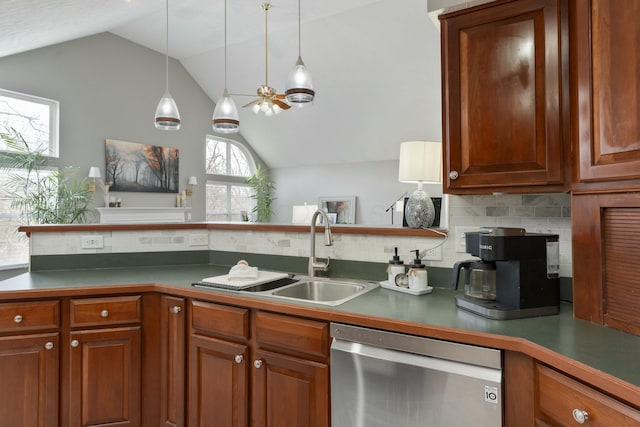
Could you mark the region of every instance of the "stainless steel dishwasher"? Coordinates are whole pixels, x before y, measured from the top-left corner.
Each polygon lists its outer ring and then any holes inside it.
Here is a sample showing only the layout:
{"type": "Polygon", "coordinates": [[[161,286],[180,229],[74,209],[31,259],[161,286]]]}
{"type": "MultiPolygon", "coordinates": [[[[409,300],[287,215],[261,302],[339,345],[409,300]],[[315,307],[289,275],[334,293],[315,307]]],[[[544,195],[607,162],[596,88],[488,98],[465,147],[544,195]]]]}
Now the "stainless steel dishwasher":
{"type": "Polygon", "coordinates": [[[332,323],[330,328],[333,339],[331,350],[331,397],[332,427],[495,427],[502,426],[502,356],[500,350],[486,348],[347,325],[332,323]]]}

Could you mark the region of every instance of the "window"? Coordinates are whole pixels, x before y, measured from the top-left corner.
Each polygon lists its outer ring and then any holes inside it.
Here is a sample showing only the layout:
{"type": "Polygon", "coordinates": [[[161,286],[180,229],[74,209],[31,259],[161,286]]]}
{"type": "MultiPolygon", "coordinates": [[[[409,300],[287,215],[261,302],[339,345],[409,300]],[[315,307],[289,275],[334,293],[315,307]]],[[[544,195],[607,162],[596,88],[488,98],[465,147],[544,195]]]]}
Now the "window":
{"type": "Polygon", "coordinates": [[[254,203],[251,197],[253,190],[245,181],[255,172],[256,165],[249,151],[238,142],[218,137],[208,136],[206,143],[206,171],[207,175],[206,192],[206,219],[212,221],[243,221],[242,212],[250,213],[253,208],[254,203]]]}
{"type": "MultiPolygon", "coordinates": [[[[59,102],[51,100],[0,89],[0,133],[12,135],[20,134],[31,150],[42,150],[45,155],[51,157],[58,157],[58,120],[59,102]]],[[[0,191],[0,270],[24,265],[28,263],[29,252],[27,239],[18,233],[17,228],[22,224],[18,210],[11,207],[11,200],[5,191],[0,191]]],[[[19,170],[9,170],[0,168],[0,189],[6,189],[9,176],[13,174],[19,174],[24,172],[19,170]]],[[[0,151],[10,151],[3,138],[0,138],[0,151]]]]}

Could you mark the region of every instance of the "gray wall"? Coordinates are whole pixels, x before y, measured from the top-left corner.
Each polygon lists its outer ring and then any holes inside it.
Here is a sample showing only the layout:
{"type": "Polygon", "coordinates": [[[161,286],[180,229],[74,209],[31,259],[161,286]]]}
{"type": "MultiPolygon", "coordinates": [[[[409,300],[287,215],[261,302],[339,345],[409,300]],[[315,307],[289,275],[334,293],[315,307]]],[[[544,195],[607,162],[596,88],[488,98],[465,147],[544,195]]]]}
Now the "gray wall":
{"type": "MultiPolygon", "coordinates": [[[[179,131],[166,132],[155,129],[153,122],[156,106],[165,89],[165,56],[109,33],[103,33],[0,59],[0,88],[60,101],[60,158],[55,161],[60,166],[78,166],[85,177],[90,166],[99,166],[104,177],[105,169],[104,139],[115,139],[178,148],[180,152],[180,189],[185,187],[189,176],[196,175],[199,183],[193,198],[193,220],[204,220],[204,170],[205,136],[212,133],[210,125],[214,104],[179,63],[169,59],[169,87],[181,114],[182,126],[179,131]]],[[[175,206],[175,194],[163,194],[122,192],[111,195],[122,198],[123,206],[175,206]]],[[[94,198],[95,205],[102,206],[103,196],[99,189],[94,198]]],[[[241,135],[234,138],[243,141],[241,135]]]]}
{"type": "MultiPolygon", "coordinates": [[[[292,205],[317,204],[318,197],[333,196],[356,196],[356,223],[370,225],[391,225],[391,212],[384,211],[405,192],[409,194],[417,189],[417,184],[399,183],[398,178],[398,161],[378,161],[330,165],[283,168],[272,170],[272,176],[277,184],[272,218],[272,222],[290,223],[292,218],[292,205]]],[[[425,185],[424,190],[433,197],[441,196],[441,185],[425,185]]],[[[402,224],[401,213],[394,213],[394,225],[402,224]]]]}

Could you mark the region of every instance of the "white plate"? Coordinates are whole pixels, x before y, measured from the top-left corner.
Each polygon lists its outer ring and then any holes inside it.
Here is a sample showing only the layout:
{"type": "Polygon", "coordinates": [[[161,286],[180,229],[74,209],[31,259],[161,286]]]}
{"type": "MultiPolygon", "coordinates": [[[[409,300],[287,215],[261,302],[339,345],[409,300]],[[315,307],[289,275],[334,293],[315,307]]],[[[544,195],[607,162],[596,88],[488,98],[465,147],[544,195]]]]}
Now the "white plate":
{"type": "Polygon", "coordinates": [[[424,289],[416,290],[408,288],[399,287],[394,284],[392,284],[387,280],[379,282],[381,287],[392,290],[409,294],[414,295],[422,295],[431,293],[433,291],[433,287],[428,286],[424,289]]]}

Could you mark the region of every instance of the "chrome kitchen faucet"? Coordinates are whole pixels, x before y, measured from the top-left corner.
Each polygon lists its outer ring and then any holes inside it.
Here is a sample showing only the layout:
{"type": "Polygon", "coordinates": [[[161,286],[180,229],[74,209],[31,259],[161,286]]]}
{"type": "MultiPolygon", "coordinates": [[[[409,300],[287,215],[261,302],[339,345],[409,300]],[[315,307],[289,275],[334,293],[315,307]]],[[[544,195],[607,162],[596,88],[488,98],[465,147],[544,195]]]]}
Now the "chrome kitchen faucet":
{"type": "Polygon", "coordinates": [[[333,242],[331,230],[328,217],[324,210],[318,209],[314,213],[311,220],[310,239],[310,253],[308,267],[308,276],[315,277],[315,271],[318,270],[326,271],[329,265],[330,259],[329,257],[326,258],[326,262],[317,261],[315,257],[315,245],[316,223],[318,215],[322,216],[325,229],[324,233],[325,235],[325,246],[332,246],[333,242]]]}

